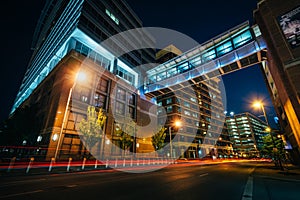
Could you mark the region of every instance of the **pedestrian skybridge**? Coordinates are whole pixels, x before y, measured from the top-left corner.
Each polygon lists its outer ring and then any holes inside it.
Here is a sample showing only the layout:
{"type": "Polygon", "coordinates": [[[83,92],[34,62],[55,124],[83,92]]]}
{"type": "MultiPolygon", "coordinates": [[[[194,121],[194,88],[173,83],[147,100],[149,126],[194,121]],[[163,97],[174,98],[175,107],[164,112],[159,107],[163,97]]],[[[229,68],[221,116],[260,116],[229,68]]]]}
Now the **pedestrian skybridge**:
{"type": "Polygon", "coordinates": [[[266,60],[266,45],[257,26],[250,27],[248,21],[242,24],[186,52],[168,61],[153,68],[147,72],[147,77],[145,89],[145,94],[150,97],[158,96],[166,93],[170,91],[169,87],[179,89],[185,87],[187,81],[191,81],[194,83],[198,83],[207,79],[215,77],[235,71],[261,62],[266,60]]]}

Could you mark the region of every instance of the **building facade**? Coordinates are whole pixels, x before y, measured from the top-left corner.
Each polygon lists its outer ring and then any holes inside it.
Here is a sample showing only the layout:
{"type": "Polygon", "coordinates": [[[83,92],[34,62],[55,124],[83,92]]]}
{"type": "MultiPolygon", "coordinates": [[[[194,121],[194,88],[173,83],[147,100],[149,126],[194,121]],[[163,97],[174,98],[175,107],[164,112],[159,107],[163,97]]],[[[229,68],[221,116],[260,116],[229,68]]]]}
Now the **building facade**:
{"type": "Polygon", "coordinates": [[[162,95],[156,97],[157,103],[161,107],[158,110],[158,119],[160,124],[165,124],[165,127],[169,129],[166,139],[166,143],[170,143],[172,140],[172,156],[176,157],[193,158],[191,159],[210,157],[228,158],[233,156],[232,146],[229,137],[226,125],[223,120],[223,104],[218,86],[219,79],[217,78],[197,84],[190,83],[192,87],[186,87],[182,89],[169,91],[162,95]],[[180,126],[176,126],[179,121],[180,126]],[[163,123],[165,119],[167,123],[163,123]]]}
{"type": "Polygon", "coordinates": [[[267,73],[271,74],[272,78],[270,82],[272,95],[274,98],[275,109],[279,118],[281,128],[285,131],[285,136],[292,146],[292,150],[289,150],[296,163],[300,163],[300,126],[299,122],[300,112],[300,91],[299,75],[300,73],[299,63],[300,53],[300,36],[299,32],[300,26],[300,9],[298,0],[291,0],[287,2],[283,2],[279,0],[261,0],[258,4],[257,8],[254,12],[254,17],[266,42],[268,50],[268,61],[265,65],[264,68],[267,73]]]}
{"type": "Polygon", "coordinates": [[[234,114],[236,115],[226,117],[226,122],[231,142],[233,143],[233,149],[236,155],[239,157],[247,158],[260,157],[260,153],[262,149],[263,145],[263,137],[267,135],[266,129],[268,126],[266,123],[255,116],[249,113],[243,113],[239,114],[234,114]]]}
{"type": "Polygon", "coordinates": [[[64,0],[50,0],[46,2],[35,31],[32,47],[34,51],[11,112],[11,119],[16,119],[18,114],[23,111],[25,116],[34,111],[35,126],[27,135],[21,136],[27,145],[39,146],[37,153],[41,157],[61,159],[67,159],[70,155],[75,159],[81,159],[83,155],[90,153],[84,146],[79,137],[77,125],[86,117],[88,104],[98,109],[102,108],[107,118],[104,133],[99,140],[103,149],[105,144],[113,146],[106,152],[110,155],[119,155],[122,150],[121,136],[116,129],[130,132],[131,144],[126,150],[132,152],[152,152],[151,136],[139,139],[135,137],[135,126],[147,123],[149,119],[147,109],[152,103],[139,97],[140,91],[137,87],[142,83],[146,68],[140,67],[138,71],[134,68],[145,63],[152,63],[155,59],[155,50],[147,48],[130,51],[136,46],[141,46],[140,43],[147,43],[149,47],[154,46],[154,39],[147,33],[140,31],[136,33],[140,35],[121,35],[115,40],[109,40],[110,37],[128,30],[142,27],[142,23],[126,2],[122,0],[111,1],[85,0],[68,1],[64,0]],[[88,79],[85,83],[80,85],[76,80],[76,74],[80,71],[84,71],[88,79]]]}
{"type": "Polygon", "coordinates": [[[117,41],[102,42],[116,34],[131,29],[142,27],[142,23],[125,1],[121,0],[112,1],[108,0],[101,1],[97,0],[77,0],[73,1],[61,0],[47,0],[37,25],[33,40],[32,47],[34,51],[12,109],[11,114],[20,105],[55,67],[58,63],[70,50],[75,49],[81,53],[89,57],[110,71],[128,81],[135,86],[139,85],[138,81],[143,82],[143,75],[147,69],[140,68],[138,73],[131,69],[144,63],[152,63],[155,59],[155,49],[145,49],[137,50],[117,56],[119,52],[127,52],[126,49],[133,49],[132,44],[137,46],[141,43],[148,43],[153,47],[154,40],[150,35],[142,32],[137,36],[132,36],[127,38],[119,37],[117,41]],[[138,39],[133,38],[138,37],[138,39]]]}

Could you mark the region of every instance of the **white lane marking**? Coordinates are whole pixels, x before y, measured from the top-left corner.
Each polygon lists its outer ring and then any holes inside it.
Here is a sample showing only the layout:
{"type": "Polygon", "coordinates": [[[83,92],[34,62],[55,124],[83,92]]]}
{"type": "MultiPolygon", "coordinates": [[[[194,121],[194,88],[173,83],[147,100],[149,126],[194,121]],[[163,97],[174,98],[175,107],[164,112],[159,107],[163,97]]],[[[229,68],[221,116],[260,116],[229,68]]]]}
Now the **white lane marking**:
{"type": "Polygon", "coordinates": [[[1,199],[12,197],[24,195],[29,194],[38,193],[44,191],[42,190],[36,190],[34,191],[25,192],[21,193],[13,194],[2,196],[0,198],[1,199]]]}
{"type": "Polygon", "coordinates": [[[208,175],[208,173],[205,173],[203,174],[198,175],[201,177],[208,175]]]}
{"type": "Polygon", "coordinates": [[[253,178],[254,177],[250,176],[249,177],[246,184],[242,198],[242,200],[252,200],[253,190],[253,178]]]}

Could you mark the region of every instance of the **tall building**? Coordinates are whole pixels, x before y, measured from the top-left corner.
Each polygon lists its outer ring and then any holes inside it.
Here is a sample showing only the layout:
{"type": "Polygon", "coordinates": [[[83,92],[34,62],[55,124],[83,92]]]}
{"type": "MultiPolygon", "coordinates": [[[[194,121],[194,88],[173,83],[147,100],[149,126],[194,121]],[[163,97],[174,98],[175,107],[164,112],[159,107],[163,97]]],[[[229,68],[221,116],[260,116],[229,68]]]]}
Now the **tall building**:
{"type": "MultiPolygon", "coordinates": [[[[167,128],[167,136],[165,140],[166,143],[170,143],[170,153],[172,157],[197,158],[210,157],[214,156],[224,158],[232,156],[232,147],[226,127],[220,114],[223,114],[223,105],[221,93],[219,86],[220,78],[213,78],[196,84],[194,81],[188,81],[183,88],[175,84],[168,89],[165,89],[163,93],[155,93],[156,102],[159,107],[157,111],[158,115],[158,123],[161,124],[167,128]]],[[[156,53],[157,62],[167,63],[179,58],[182,53],[174,45],[170,45],[156,53]]]]}
{"type": "Polygon", "coordinates": [[[280,126],[285,132],[285,136],[290,142],[292,146],[291,154],[295,162],[300,163],[300,91],[299,77],[300,73],[299,61],[300,55],[300,36],[299,32],[300,28],[300,8],[298,0],[292,0],[285,2],[278,0],[262,0],[258,3],[257,8],[254,12],[254,17],[266,42],[268,50],[268,61],[264,64],[264,68],[267,73],[271,74],[272,80],[268,79],[271,86],[270,90],[274,96],[275,109],[280,120],[280,126]]]}
{"type": "MultiPolygon", "coordinates": [[[[191,87],[177,90],[170,91],[156,97],[158,106],[162,106],[158,110],[158,117],[159,123],[164,124],[169,130],[166,139],[166,143],[172,143],[172,157],[176,157],[179,156],[187,158],[196,158],[211,157],[213,156],[223,158],[227,158],[232,156],[232,147],[227,130],[226,125],[224,125],[223,117],[221,117],[219,113],[223,113],[223,104],[218,87],[219,79],[215,78],[208,81],[197,84],[191,83],[191,87]],[[175,125],[180,122],[179,126],[175,125]]],[[[176,84],[173,88],[172,89],[176,88],[176,84]]]]}
{"type": "Polygon", "coordinates": [[[263,137],[267,134],[266,129],[269,126],[265,122],[253,115],[249,113],[243,113],[239,114],[234,114],[236,115],[226,117],[226,122],[231,142],[233,143],[233,149],[236,154],[240,157],[259,157],[262,149],[263,143],[263,137]]]}
{"type": "Polygon", "coordinates": [[[88,105],[92,105],[98,110],[102,108],[107,118],[104,130],[106,141],[102,135],[100,147],[104,149],[104,143],[112,147],[107,151],[109,155],[120,155],[122,144],[122,136],[118,130],[122,130],[130,133],[131,145],[126,150],[132,152],[148,152],[153,150],[150,136],[146,138],[135,138],[136,126],[148,123],[149,117],[148,107],[153,103],[139,97],[140,90],[139,86],[144,80],[146,68],[140,67],[138,71],[134,68],[145,63],[153,63],[155,56],[154,49],[141,49],[130,51],[141,43],[149,43],[148,46],[154,46],[154,39],[147,33],[139,30],[138,35],[122,35],[114,40],[106,40],[111,36],[127,30],[142,27],[142,23],[124,0],[77,0],[73,1],[61,0],[47,0],[36,28],[32,45],[34,51],[11,112],[11,118],[20,122],[19,116],[34,116],[22,134],[18,135],[24,145],[39,146],[38,151],[33,153],[42,158],[50,159],[51,157],[66,159],[71,156],[75,159],[80,159],[89,153],[78,136],[78,124],[86,117],[88,105]],[[76,74],[82,70],[88,78],[83,84],[76,79],[76,74]],[[130,52],[124,54],[119,52],[130,52]]]}
{"type": "Polygon", "coordinates": [[[74,49],[94,60],[94,62],[104,66],[104,68],[125,79],[135,86],[139,85],[138,81],[143,82],[143,77],[144,73],[142,68],[137,72],[131,69],[142,64],[155,61],[155,54],[154,49],[144,49],[132,51],[116,58],[116,52],[120,52],[125,49],[132,49],[132,45],[139,45],[139,43],[150,43],[150,47],[154,43],[153,38],[148,34],[141,32],[137,39],[120,37],[117,41],[109,41],[108,44],[101,43],[111,36],[126,30],[142,27],[142,23],[124,0],[116,0],[112,1],[108,0],[101,1],[97,0],[77,0],[73,1],[61,0],[47,0],[42,12],[35,31],[32,46],[34,51],[15,101],[11,112],[14,112],[16,108],[20,106],[24,100],[28,98],[32,92],[56,66],[59,62],[70,50],[74,49]]]}

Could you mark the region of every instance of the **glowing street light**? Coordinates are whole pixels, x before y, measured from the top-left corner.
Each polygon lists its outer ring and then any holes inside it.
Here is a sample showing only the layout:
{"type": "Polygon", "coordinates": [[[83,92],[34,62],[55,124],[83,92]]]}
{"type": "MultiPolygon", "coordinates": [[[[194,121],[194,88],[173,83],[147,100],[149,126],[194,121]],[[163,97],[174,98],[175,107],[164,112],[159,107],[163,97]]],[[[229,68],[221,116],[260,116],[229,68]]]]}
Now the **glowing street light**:
{"type": "MultiPolygon", "coordinates": [[[[253,107],[258,109],[262,109],[264,117],[268,127],[264,130],[269,133],[270,136],[272,141],[273,149],[274,156],[275,158],[275,153],[277,150],[276,146],[272,133],[272,129],[270,127],[268,119],[266,113],[263,102],[259,101],[255,101],[252,105],[253,107]]],[[[278,160],[280,167],[281,170],[283,170],[282,164],[280,158],[278,160]]]]}
{"type": "MultiPolygon", "coordinates": [[[[170,144],[170,155],[172,159],[172,153],[173,149],[172,144],[172,137],[171,126],[169,126],[169,130],[170,144]]],[[[174,122],[174,126],[178,128],[181,127],[182,124],[181,121],[178,120],[174,122]]]]}
{"type": "Polygon", "coordinates": [[[265,111],[264,104],[260,101],[256,101],[251,105],[255,108],[258,109],[262,109],[265,120],[268,126],[269,126],[269,122],[265,111]]]}
{"type": "Polygon", "coordinates": [[[73,90],[75,88],[77,81],[80,82],[82,82],[86,80],[86,74],[83,72],[81,71],[76,74],[74,82],[71,88],[70,88],[68,97],[67,101],[63,118],[62,124],[61,126],[59,135],[55,134],[53,137],[53,141],[59,140],[57,142],[54,158],[55,161],[57,158],[58,150],[61,142],[63,130],[64,126],[66,122],[67,117],[67,113],[69,106],[73,90]]]}

